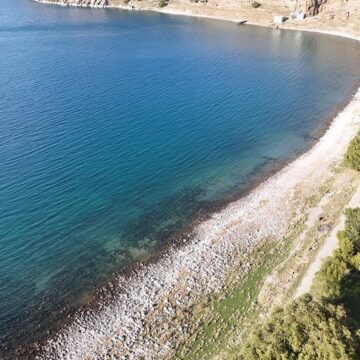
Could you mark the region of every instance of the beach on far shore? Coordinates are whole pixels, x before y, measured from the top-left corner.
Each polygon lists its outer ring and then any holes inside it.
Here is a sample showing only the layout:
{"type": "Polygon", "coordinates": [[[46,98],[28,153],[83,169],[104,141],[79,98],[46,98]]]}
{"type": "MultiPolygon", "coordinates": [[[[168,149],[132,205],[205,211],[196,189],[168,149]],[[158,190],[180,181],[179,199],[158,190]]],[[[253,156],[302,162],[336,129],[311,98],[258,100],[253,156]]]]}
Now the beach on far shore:
{"type": "MultiPolygon", "coordinates": [[[[282,29],[307,31],[321,33],[353,39],[360,40],[360,8],[355,3],[353,7],[348,1],[341,10],[334,7],[324,8],[318,16],[312,17],[307,16],[304,20],[290,19],[290,12],[296,10],[290,6],[271,6],[266,3],[257,9],[254,9],[251,5],[251,1],[247,4],[240,4],[229,2],[225,4],[215,1],[210,0],[205,3],[185,2],[176,0],[170,1],[168,5],[164,7],[159,7],[157,1],[145,0],[131,0],[127,3],[121,0],[113,0],[106,7],[110,8],[134,11],[152,11],[172,15],[190,16],[211,19],[229,21],[240,26],[245,25],[252,25],[282,29]],[[287,20],[280,24],[274,23],[273,16],[283,16],[287,20]]],[[[34,0],[40,2],[55,3],[51,0],[34,0]]],[[[297,11],[306,11],[301,8],[297,11]]]]}
{"type": "Polygon", "coordinates": [[[308,16],[303,20],[291,19],[289,13],[295,10],[302,12],[307,11],[302,6],[301,2],[284,6],[279,0],[279,5],[262,4],[259,8],[253,8],[250,1],[238,3],[230,1],[224,2],[213,0],[209,0],[205,2],[190,2],[175,0],[168,2],[166,6],[160,7],[158,1],[150,0],[132,0],[128,1],[120,0],[112,0],[105,4],[105,1],[83,0],[78,1],[68,0],[33,0],[39,3],[66,6],[120,9],[130,11],[149,11],[179,16],[189,16],[210,19],[228,21],[232,22],[237,25],[252,25],[282,29],[307,31],[321,33],[353,39],[360,40],[360,7],[350,1],[345,3],[340,9],[335,6],[325,7],[321,10],[320,14],[314,17],[308,16]],[[274,23],[273,16],[283,16],[287,20],[280,24],[274,23]]]}

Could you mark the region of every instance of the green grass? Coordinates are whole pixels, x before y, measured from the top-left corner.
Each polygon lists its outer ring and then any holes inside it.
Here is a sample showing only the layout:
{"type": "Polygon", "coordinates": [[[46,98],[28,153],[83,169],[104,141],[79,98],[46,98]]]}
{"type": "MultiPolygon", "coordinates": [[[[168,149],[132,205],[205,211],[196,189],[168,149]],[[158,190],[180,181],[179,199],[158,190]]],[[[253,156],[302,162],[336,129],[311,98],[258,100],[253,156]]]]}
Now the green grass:
{"type": "MultiPolygon", "coordinates": [[[[210,359],[216,356],[223,359],[236,359],[241,345],[245,341],[248,334],[259,321],[259,315],[263,312],[267,313],[269,309],[265,309],[257,301],[261,289],[267,276],[274,273],[279,274],[285,273],[295,265],[298,258],[297,254],[306,252],[309,257],[309,261],[301,265],[298,276],[293,282],[291,287],[284,296],[285,301],[289,300],[298,286],[309,265],[319,249],[324,236],[320,236],[316,241],[317,248],[313,249],[308,255],[308,246],[314,246],[314,235],[319,224],[317,221],[311,229],[305,228],[306,217],[300,217],[298,221],[294,224],[285,238],[277,242],[272,239],[265,240],[250,256],[247,261],[251,258],[252,268],[247,274],[243,274],[241,268],[234,272],[225,285],[223,290],[218,294],[213,294],[202,299],[193,310],[193,314],[190,326],[192,336],[179,346],[174,359],[210,359]],[[289,257],[290,252],[300,235],[305,230],[306,234],[298,252],[289,257]]],[[[329,214],[330,221],[336,219],[339,215],[343,206],[347,202],[354,190],[354,177],[350,177],[349,183],[331,199],[331,203],[323,209],[329,214]]],[[[333,185],[333,179],[319,189],[318,193],[304,200],[304,209],[316,206],[333,185]]]]}
{"type": "MultiPolygon", "coordinates": [[[[316,256],[326,235],[317,231],[319,220],[309,229],[305,229],[306,218],[302,217],[293,226],[286,238],[277,243],[268,238],[251,256],[252,267],[249,273],[243,275],[240,270],[229,279],[223,291],[205,298],[194,312],[191,327],[193,335],[186,343],[179,347],[175,359],[210,359],[215,356],[221,359],[237,359],[242,347],[249,334],[259,322],[259,316],[261,312],[268,314],[270,310],[257,303],[260,291],[268,274],[275,274],[281,279],[282,274],[286,274],[296,268],[297,275],[282,298],[284,303],[292,299],[293,295],[306,271],[316,256]],[[296,241],[304,230],[306,232],[295,253],[290,253],[296,241]],[[298,260],[304,256],[304,261],[298,260]]],[[[355,175],[338,165],[334,166],[333,172],[335,176],[327,181],[320,187],[318,192],[304,200],[303,210],[316,206],[328,191],[334,188],[334,182],[342,176],[347,179],[346,186],[337,188],[336,192],[330,196],[329,202],[323,209],[328,216],[327,221],[334,222],[353,193],[359,181],[355,175]]],[[[356,321],[360,322],[360,270],[353,270],[343,278],[341,285],[341,302],[356,321]]],[[[360,170],[360,132],[352,142],[346,155],[344,164],[356,170],[360,170]]],[[[270,298],[277,290],[268,286],[266,295],[270,298]]]]}
{"type": "Polygon", "coordinates": [[[257,298],[261,287],[268,273],[285,255],[284,243],[278,250],[273,242],[270,242],[257,249],[255,256],[252,256],[253,267],[249,274],[243,277],[240,281],[234,278],[230,280],[226,287],[225,291],[220,294],[214,294],[206,300],[203,306],[209,310],[204,318],[200,321],[195,318],[194,323],[198,322],[198,330],[195,339],[189,344],[184,345],[179,348],[175,357],[177,359],[207,359],[216,354],[221,350],[228,346],[229,341],[233,335],[241,335],[238,331],[243,332],[247,326],[244,320],[242,329],[239,329],[239,320],[246,318],[248,323],[255,317],[259,310],[255,299],[257,298]]]}

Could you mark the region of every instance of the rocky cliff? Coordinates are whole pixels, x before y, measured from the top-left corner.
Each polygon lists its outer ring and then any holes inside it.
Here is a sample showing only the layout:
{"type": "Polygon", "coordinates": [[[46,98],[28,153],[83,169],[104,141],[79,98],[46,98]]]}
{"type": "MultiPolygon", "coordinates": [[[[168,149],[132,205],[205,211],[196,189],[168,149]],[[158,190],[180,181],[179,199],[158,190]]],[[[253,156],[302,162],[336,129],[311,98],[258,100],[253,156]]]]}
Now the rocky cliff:
{"type": "Polygon", "coordinates": [[[310,16],[314,16],[318,14],[322,7],[321,6],[325,4],[328,1],[326,0],[308,0],[306,4],[306,13],[310,16]]]}

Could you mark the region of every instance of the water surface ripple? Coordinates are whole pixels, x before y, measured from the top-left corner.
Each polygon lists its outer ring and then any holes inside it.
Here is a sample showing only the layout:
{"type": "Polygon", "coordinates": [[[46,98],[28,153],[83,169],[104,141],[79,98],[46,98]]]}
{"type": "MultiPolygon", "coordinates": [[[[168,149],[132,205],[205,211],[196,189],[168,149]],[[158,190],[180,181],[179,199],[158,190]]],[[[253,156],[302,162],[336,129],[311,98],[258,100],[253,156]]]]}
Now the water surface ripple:
{"type": "Polygon", "coordinates": [[[0,342],[3,349],[35,339],[48,329],[49,321],[61,318],[69,307],[84,303],[93,289],[101,285],[114,273],[135,260],[154,253],[159,242],[174,231],[182,228],[211,203],[230,198],[253,182],[255,173],[272,166],[274,159],[283,161],[307,148],[310,137],[325,129],[326,121],[336,105],[348,99],[359,79],[359,46],[354,41],[315,34],[265,29],[191,18],[110,10],[65,8],[41,5],[28,0],[14,0],[3,3],[0,16],[0,342]]]}

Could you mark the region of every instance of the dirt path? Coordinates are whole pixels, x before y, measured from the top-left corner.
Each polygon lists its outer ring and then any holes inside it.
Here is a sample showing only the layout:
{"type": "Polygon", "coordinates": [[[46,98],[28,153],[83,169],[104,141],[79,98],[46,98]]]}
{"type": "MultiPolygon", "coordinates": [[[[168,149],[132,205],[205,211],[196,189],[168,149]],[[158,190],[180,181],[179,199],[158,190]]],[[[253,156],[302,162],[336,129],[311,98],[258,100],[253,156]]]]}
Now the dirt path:
{"type": "MultiPolygon", "coordinates": [[[[330,256],[338,245],[337,232],[340,230],[344,229],[345,223],[345,217],[344,212],[340,217],[338,222],[330,234],[326,239],[322,247],[318,253],[315,259],[308,269],[295,294],[295,297],[299,297],[305,293],[310,291],[311,286],[315,275],[320,269],[322,262],[326,257],[330,256]]],[[[360,206],[360,187],[359,187],[348,203],[345,208],[352,208],[360,206]]]]}

